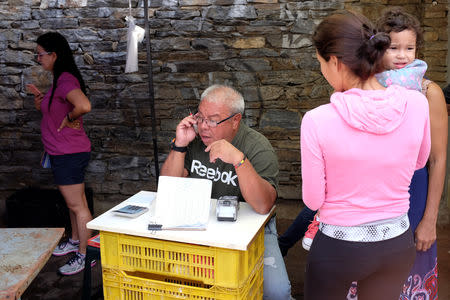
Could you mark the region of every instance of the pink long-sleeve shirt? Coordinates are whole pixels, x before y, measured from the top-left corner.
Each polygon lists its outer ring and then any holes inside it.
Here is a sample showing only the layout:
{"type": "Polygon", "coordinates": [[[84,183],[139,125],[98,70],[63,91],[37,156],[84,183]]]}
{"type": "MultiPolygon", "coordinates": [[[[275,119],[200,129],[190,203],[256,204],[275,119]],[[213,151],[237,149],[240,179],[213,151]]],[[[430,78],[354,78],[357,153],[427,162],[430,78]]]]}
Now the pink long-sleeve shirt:
{"type": "Polygon", "coordinates": [[[306,113],[303,118],[301,128],[301,151],[303,191],[303,201],[312,210],[320,209],[320,221],[328,224],[351,226],[399,216],[406,213],[409,208],[409,187],[414,171],[425,166],[431,148],[428,101],[420,92],[393,85],[384,90],[370,90],[352,89],[345,92],[337,92],[332,95],[330,104],[323,105],[306,113]]]}

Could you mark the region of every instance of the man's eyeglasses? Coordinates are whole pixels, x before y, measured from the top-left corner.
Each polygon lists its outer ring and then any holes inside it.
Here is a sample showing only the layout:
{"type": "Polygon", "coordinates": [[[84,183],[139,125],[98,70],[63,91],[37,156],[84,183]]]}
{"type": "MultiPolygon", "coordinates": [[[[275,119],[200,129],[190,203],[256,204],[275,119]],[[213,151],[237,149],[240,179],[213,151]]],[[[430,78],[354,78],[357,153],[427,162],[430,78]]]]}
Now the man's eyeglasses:
{"type": "Polygon", "coordinates": [[[42,56],[51,54],[53,52],[42,52],[34,54],[34,57],[36,60],[42,57],[42,56]]]}
{"type": "Polygon", "coordinates": [[[215,128],[216,127],[220,124],[228,120],[237,114],[238,113],[235,113],[224,119],[220,121],[216,121],[208,119],[205,118],[200,116],[197,112],[194,116],[194,117],[197,121],[198,122],[202,123],[206,123],[207,126],[211,128],[215,128]]]}

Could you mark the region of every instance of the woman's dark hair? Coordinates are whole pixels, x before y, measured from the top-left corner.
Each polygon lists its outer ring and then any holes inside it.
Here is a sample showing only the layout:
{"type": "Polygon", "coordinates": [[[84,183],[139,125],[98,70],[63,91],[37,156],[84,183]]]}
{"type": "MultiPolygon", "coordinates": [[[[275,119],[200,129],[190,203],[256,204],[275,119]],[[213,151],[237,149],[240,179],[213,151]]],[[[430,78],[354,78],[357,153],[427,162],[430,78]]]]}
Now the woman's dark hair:
{"type": "Polygon", "coordinates": [[[381,17],[377,20],[376,25],[378,31],[387,33],[394,32],[400,32],[406,30],[412,30],[416,35],[416,47],[419,48],[423,43],[423,31],[420,24],[419,20],[414,16],[406,12],[400,7],[391,7],[383,10],[381,17]]]}
{"type": "Polygon", "coordinates": [[[49,102],[49,110],[51,105],[52,101],[57,85],[57,81],[60,76],[63,72],[67,72],[71,74],[77,78],[79,82],[82,91],[86,94],[86,87],[83,79],[75,63],[72,51],[65,37],[57,32],[48,32],[38,37],[37,44],[41,46],[45,51],[50,52],[54,52],[57,56],[56,60],[53,67],[53,86],[50,97],[49,102]]]}
{"type": "Polygon", "coordinates": [[[388,34],[384,33],[377,33],[373,25],[367,18],[360,14],[348,11],[343,11],[327,17],[317,26],[312,39],[315,47],[320,55],[327,61],[329,60],[331,55],[335,56],[343,63],[357,76],[363,81],[367,80],[370,76],[383,71],[382,57],[390,44],[390,38],[388,34]]]}

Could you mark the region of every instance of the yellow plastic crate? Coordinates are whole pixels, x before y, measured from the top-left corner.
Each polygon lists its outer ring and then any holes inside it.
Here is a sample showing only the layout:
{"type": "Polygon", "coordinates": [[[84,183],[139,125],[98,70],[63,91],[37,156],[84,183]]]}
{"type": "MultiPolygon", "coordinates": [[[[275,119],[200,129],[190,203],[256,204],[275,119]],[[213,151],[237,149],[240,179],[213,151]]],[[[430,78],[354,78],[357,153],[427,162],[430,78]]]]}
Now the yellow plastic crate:
{"type": "Polygon", "coordinates": [[[263,296],[263,265],[261,260],[248,282],[241,289],[231,289],[215,286],[206,285],[196,282],[183,279],[173,278],[137,272],[133,273],[117,270],[103,269],[103,278],[104,300],[137,300],[162,299],[167,300],[176,299],[229,300],[260,300],[263,296]]]}
{"type": "Polygon", "coordinates": [[[243,286],[255,268],[257,263],[264,256],[264,227],[257,234],[246,251],[204,246],[160,240],[103,231],[100,233],[101,243],[101,257],[102,267],[131,272],[143,272],[187,279],[205,284],[235,289],[243,286]]]}

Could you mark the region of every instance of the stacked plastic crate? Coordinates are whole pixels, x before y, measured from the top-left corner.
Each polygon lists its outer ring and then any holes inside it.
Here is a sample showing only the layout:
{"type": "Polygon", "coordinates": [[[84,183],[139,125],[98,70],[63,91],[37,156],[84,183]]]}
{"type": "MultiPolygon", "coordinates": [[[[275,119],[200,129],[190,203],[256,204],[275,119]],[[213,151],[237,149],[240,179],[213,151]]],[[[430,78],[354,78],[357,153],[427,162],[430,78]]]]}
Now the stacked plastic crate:
{"type": "Polygon", "coordinates": [[[240,299],[244,300],[262,299],[263,291],[264,228],[262,228],[249,245],[247,251],[228,249],[167,241],[101,231],[101,255],[102,259],[104,296],[106,300],[187,299],[240,299]]]}

